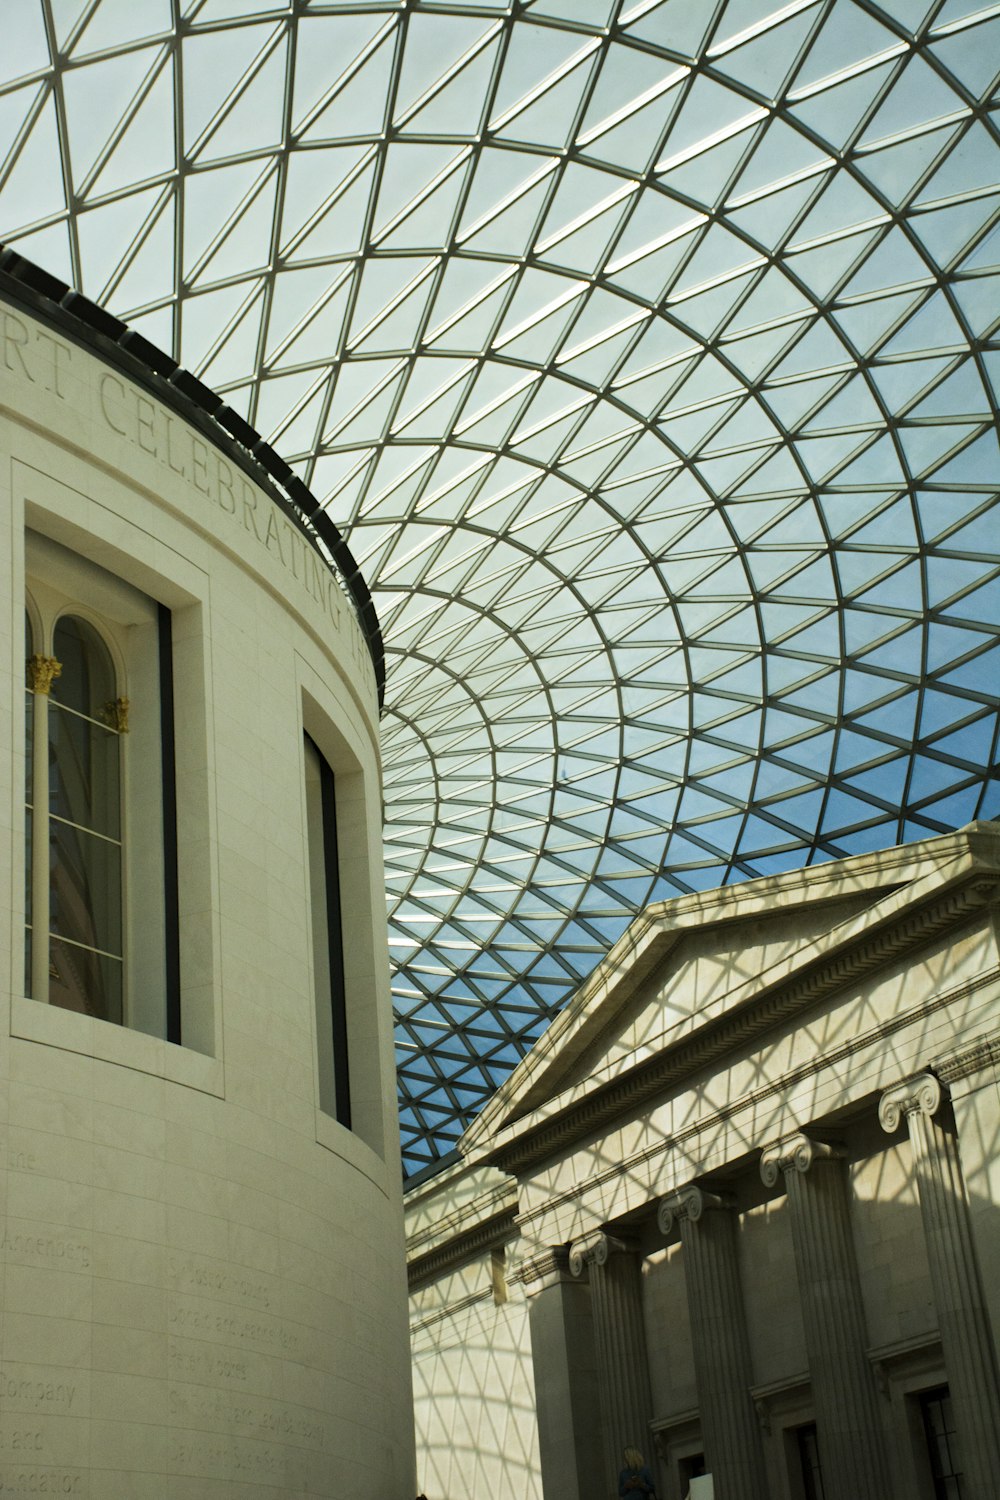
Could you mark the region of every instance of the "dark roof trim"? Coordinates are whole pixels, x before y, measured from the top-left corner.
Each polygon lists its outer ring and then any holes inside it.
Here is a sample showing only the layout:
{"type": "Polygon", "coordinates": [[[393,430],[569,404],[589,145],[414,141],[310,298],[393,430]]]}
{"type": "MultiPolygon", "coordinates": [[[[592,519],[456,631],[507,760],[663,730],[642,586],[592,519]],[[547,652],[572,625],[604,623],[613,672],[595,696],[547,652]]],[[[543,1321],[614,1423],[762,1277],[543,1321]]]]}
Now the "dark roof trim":
{"type": "Polygon", "coordinates": [[[305,537],[328,568],[338,576],[353,605],[373,662],[380,710],[384,704],[385,664],[381,631],[371,595],[344,538],[310,491],[262,437],[219,396],[165,353],[100,306],[9,247],[0,243],[0,293],[119,369],[194,426],[264,488],[305,537]]]}

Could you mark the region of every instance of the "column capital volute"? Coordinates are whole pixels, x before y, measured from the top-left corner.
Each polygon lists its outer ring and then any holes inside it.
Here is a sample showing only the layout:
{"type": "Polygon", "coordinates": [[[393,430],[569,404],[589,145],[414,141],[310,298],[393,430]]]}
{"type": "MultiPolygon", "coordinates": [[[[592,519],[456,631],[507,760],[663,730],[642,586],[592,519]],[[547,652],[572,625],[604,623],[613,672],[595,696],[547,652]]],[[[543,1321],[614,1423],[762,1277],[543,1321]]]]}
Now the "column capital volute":
{"type": "Polygon", "coordinates": [[[732,1208],[732,1200],[727,1196],[711,1192],[692,1183],[662,1198],[657,1209],[657,1225],[663,1237],[669,1237],[682,1220],[697,1224],[705,1212],[732,1208]]]}
{"type": "Polygon", "coordinates": [[[587,1265],[604,1266],[613,1254],[631,1251],[634,1247],[626,1242],[599,1230],[572,1243],[569,1252],[569,1269],[573,1275],[579,1277],[587,1265]]]}
{"type": "Polygon", "coordinates": [[[907,1078],[890,1088],[882,1095],[879,1105],[878,1115],[881,1126],[887,1133],[895,1133],[904,1118],[914,1114],[934,1115],[948,1096],[947,1089],[933,1073],[925,1072],[907,1078]]]}
{"type": "Polygon", "coordinates": [[[841,1153],[833,1146],[816,1140],[802,1132],[796,1132],[763,1149],[760,1164],[760,1172],[763,1183],[768,1187],[774,1187],[780,1175],[784,1176],[791,1172],[806,1174],[816,1163],[840,1160],[841,1153]]]}

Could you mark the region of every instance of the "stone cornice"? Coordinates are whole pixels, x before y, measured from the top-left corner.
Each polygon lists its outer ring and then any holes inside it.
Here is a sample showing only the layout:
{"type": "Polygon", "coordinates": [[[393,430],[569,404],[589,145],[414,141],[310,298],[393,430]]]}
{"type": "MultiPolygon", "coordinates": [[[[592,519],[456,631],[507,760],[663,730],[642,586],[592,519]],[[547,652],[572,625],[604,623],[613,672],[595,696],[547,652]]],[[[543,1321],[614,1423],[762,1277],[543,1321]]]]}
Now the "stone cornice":
{"type": "Polygon", "coordinates": [[[517,1174],[604,1128],[615,1118],[635,1112],[650,1100],[781,1024],[972,916],[998,896],[1000,873],[968,854],[875,904],[873,908],[805,946],[804,952],[738,990],[723,1013],[693,1020],[694,1029],[633,1066],[628,1072],[588,1090],[581,1098],[571,1094],[532,1116],[514,1120],[483,1146],[483,1159],[517,1174]]]}
{"type": "Polygon", "coordinates": [[[411,1291],[488,1249],[498,1248],[516,1237],[516,1203],[502,1209],[490,1217],[479,1220],[467,1230],[457,1230],[448,1239],[422,1254],[409,1253],[407,1267],[408,1283],[411,1291]]]}
{"type": "Polygon", "coordinates": [[[651,905],[641,912],[466,1131],[460,1146],[465,1159],[485,1158],[491,1147],[517,1121],[543,1112],[547,1101],[555,1100],[575,1059],[598,1043],[601,1036],[613,1028],[615,1016],[670,954],[671,950],[691,933],[769,918],[801,908],[815,909],[860,897],[869,904],[863,920],[898,893],[905,905],[929,885],[940,890],[959,864],[996,876],[1000,853],[996,824],[978,823],[944,836],[690,895],[651,905]]]}
{"type": "Polygon", "coordinates": [[[407,1256],[412,1260],[438,1247],[480,1223],[508,1213],[513,1214],[517,1212],[518,1198],[516,1185],[511,1179],[499,1183],[461,1203],[448,1213],[437,1215],[424,1228],[416,1230],[407,1235],[407,1256]]]}
{"type": "MultiPolygon", "coordinates": [[[[711,1110],[671,1137],[656,1142],[589,1177],[586,1182],[550,1196],[542,1206],[522,1212],[519,1222],[526,1225],[580,1198],[593,1188],[599,1188],[623,1176],[642,1176],[648,1165],[663,1156],[664,1152],[681,1148],[687,1143],[696,1141],[706,1129],[716,1130],[720,1119],[734,1119],[743,1114],[753,1115],[771,1098],[784,1097],[796,1086],[827,1068],[834,1068],[907,1026],[933,1016],[956,1002],[1000,981],[1000,970],[993,968],[960,985],[938,993],[929,1001],[909,1012],[856,1035],[839,1047],[784,1072],[764,1086],[748,1092],[724,1107],[711,1110]]],[[[983,1040],[961,1054],[979,1053],[981,1047],[995,1047],[1000,1055],[1000,1044],[983,1040]]],[[[936,1061],[933,1070],[940,1076],[946,1076],[936,1061]]]]}
{"type": "Polygon", "coordinates": [[[957,1083],[985,1069],[1000,1067],[1000,1035],[982,1039],[959,1052],[935,1059],[932,1065],[935,1075],[948,1085],[957,1083]]]}
{"type": "Polygon", "coordinates": [[[410,1335],[413,1340],[424,1332],[442,1321],[451,1320],[461,1313],[481,1303],[494,1301],[491,1288],[487,1287],[436,1309],[424,1317],[410,1323],[410,1335]]]}
{"type": "Polygon", "coordinates": [[[555,1282],[569,1279],[569,1250],[564,1246],[548,1247],[533,1255],[526,1257],[517,1263],[511,1272],[509,1279],[521,1283],[531,1293],[555,1282]]]}

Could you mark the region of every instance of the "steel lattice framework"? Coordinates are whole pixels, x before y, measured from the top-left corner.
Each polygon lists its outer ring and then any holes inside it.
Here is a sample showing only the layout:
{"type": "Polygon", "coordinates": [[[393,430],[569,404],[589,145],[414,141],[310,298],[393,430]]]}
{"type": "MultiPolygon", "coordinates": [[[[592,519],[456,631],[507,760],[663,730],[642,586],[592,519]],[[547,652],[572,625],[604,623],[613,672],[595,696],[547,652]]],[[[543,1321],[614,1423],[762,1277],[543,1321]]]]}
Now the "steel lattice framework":
{"type": "Polygon", "coordinates": [[[998,451],[998,136],[995,112],[1000,7],[980,0],[361,0],[5,0],[0,87],[0,236],[113,310],[227,397],[321,495],[363,566],[383,621],[389,677],[384,733],[387,871],[405,1163],[411,1173],[437,1160],[635,913],[651,900],[937,832],[997,811],[998,451]]]}

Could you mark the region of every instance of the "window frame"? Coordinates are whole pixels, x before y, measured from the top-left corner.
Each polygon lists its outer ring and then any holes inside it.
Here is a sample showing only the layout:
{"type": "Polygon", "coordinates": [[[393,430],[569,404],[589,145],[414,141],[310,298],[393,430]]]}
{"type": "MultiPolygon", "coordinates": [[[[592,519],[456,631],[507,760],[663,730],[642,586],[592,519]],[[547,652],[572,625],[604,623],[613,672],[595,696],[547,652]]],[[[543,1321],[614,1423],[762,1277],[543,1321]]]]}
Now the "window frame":
{"type": "Polygon", "coordinates": [[[336,799],[336,780],[333,770],[307,730],[303,731],[306,775],[307,824],[306,829],[313,956],[313,985],[316,1007],[318,1076],[320,1108],[346,1128],[352,1129],[350,1046],[349,1040],[336,799]]]}
{"type": "Polygon", "coordinates": [[[301,712],[300,773],[308,977],[315,1018],[317,985],[309,860],[305,743],[307,735],[331,773],[336,820],[337,868],[343,938],[345,1048],[349,1075],[350,1119],[349,1128],[321,1103],[322,1035],[316,1023],[314,1069],[316,1137],[319,1144],[351,1158],[369,1174],[374,1164],[366,1159],[368,1150],[378,1157],[381,1171],[394,1116],[391,1073],[386,1062],[378,988],[380,967],[387,982],[388,974],[383,947],[378,943],[374,904],[378,899],[375,870],[380,870],[380,846],[373,846],[369,810],[381,806],[376,747],[370,758],[362,745],[352,744],[334,718],[336,706],[329,698],[328,681],[319,678],[306,659],[298,656],[301,712]]]}
{"type": "MultiPolygon", "coordinates": [[[[180,944],[172,615],[170,609],[131,582],[29,525],[25,533],[24,617],[32,639],[25,641],[25,657],[55,658],[55,639],[61,620],[77,618],[94,632],[109,655],[119,712],[124,707],[126,722],[118,724],[119,754],[118,786],[121,854],[122,995],[120,1020],[87,1012],[88,1019],[181,1045],[180,944]],[[156,681],[145,693],[146,703],[155,703],[155,721],[146,726],[141,768],[133,763],[133,743],[127,717],[137,663],[148,668],[155,661],[156,681]],[[155,924],[152,938],[163,978],[151,1002],[158,1013],[154,1019],[144,994],[145,1015],[139,1010],[136,968],[140,951],[149,951],[149,923],[155,924]],[[141,795],[141,817],[157,831],[152,862],[133,838],[141,795]],[[100,607],[101,594],[112,601],[129,623],[113,619],[100,607]],[[150,809],[147,797],[151,776],[158,788],[158,814],[150,809]],[[145,633],[140,654],[131,649],[136,621],[145,633]]],[[[58,677],[55,693],[27,684],[33,754],[31,826],[25,828],[26,883],[32,891],[30,923],[35,982],[24,985],[26,998],[64,1010],[49,999],[47,983],[38,984],[42,961],[37,957],[39,892],[47,894],[51,871],[47,768],[52,702],[60,712],[73,710],[58,701],[58,677]],[[39,785],[46,831],[40,836],[39,785]]]]}

